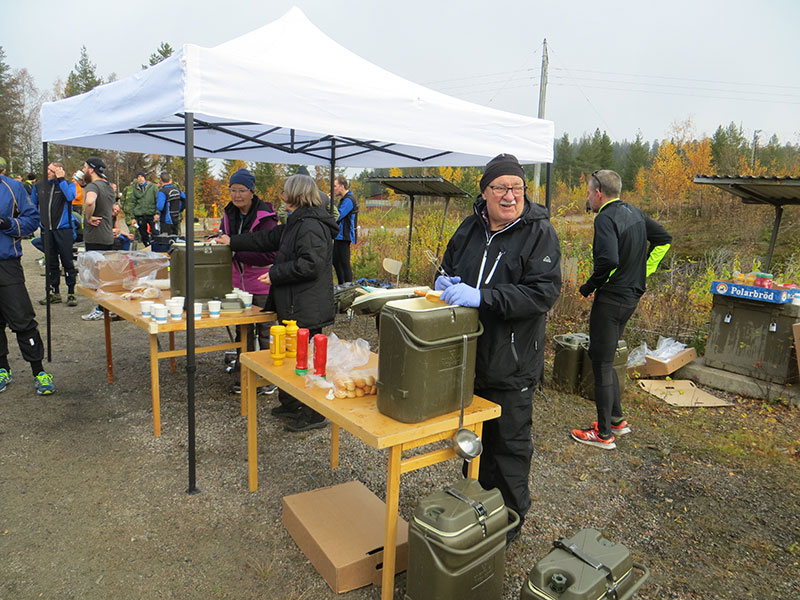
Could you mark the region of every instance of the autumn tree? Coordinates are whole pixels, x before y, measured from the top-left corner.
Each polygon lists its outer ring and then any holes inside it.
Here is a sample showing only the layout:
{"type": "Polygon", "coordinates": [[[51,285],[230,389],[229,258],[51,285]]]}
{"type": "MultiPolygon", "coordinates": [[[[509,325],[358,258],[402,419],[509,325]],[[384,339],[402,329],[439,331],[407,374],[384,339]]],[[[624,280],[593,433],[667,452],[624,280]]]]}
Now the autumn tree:
{"type": "Polygon", "coordinates": [[[670,141],[664,141],[660,146],[647,175],[647,188],[660,216],[669,216],[672,201],[679,201],[683,198],[689,183],[686,171],[683,163],[675,145],[670,141]]]}

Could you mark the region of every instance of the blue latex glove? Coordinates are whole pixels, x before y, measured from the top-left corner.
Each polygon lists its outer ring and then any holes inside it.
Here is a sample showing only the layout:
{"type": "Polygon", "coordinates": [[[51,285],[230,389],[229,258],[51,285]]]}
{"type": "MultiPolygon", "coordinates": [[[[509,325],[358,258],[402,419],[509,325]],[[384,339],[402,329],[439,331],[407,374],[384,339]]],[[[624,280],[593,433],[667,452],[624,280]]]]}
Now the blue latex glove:
{"type": "Polygon", "coordinates": [[[457,283],[444,290],[440,299],[448,304],[475,308],[479,307],[481,298],[480,290],[468,285],[464,283],[457,283]]]}
{"type": "Polygon", "coordinates": [[[435,282],[435,290],[444,290],[451,286],[460,282],[461,278],[457,276],[453,277],[445,276],[438,276],[435,282]]]}

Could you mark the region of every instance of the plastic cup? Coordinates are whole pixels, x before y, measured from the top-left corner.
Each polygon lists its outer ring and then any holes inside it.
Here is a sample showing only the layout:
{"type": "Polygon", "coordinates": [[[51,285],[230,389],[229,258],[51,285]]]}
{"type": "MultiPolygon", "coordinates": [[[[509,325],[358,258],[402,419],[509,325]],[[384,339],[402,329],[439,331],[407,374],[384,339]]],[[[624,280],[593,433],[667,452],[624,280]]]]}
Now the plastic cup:
{"type": "Polygon", "coordinates": [[[183,316],[183,303],[174,298],[168,305],[170,318],[173,320],[181,320],[183,316]]]}
{"type": "Polygon", "coordinates": [[[236,300],[239,298],[239,294],[235,292],[231,292],[233,293],[227,293],[225,296],[227,301],[228,300],[236,300]]]}
{"type": "Polygon", "coordinates": [[[240,294],[241,299],[244,303],[245,308],[248,308],[252,307],[253,295],[252,293],[251,293],[244,292],[240,294]]]}
{"type": "Polygon", "coordinates": [[[197,320],[201,320],[202,316],[202,306],[203,306],[202,302],[195,302],[194,305],[194,319],[197,320]]]}
{"type": "Polygon", "coordinates": [[[220,318],[221,305],[221,301],[217,300],[208,300],[209,317],[213,319],[220,318]]]}
{"type": "Polygon", "coordinates": [[[165,324],[167,321],[168,310],[166,305],[161,304],[157,304],[151,308],[153,316],[157,324],[165,324]]]}
{"type": "Polygon", "coordinates": [[[141,301],[140,304],[141,316],[148,319],[151,315],[151,310],[154,303],[151,301],[141,301]]]}
{"type": "Polygon", "coordinates": [[[182,310],[185,303],[185,297],[181,296],[174,296],[169,299],[170,300],[175,301],[175,302],[180,304],[182,310]]]}

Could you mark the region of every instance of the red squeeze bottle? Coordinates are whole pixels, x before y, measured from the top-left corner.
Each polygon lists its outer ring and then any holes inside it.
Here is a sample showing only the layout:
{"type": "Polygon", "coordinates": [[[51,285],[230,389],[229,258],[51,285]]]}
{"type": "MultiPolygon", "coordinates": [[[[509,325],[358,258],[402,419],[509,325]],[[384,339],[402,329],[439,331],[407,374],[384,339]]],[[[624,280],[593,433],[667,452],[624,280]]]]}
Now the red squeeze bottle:
{"type": "Polygon", "coordinates": [[[310,331],[306,328],[299,328],[297,334],[296,363],[296,375],[305,375],[308,370],[308,348],[310,331]]]}
{"type": "Polygon", "coordinates": [[[314,375],[316,375],[324,378],[326,373],[327,351],[327,337],[322,334],[317,334],[313,336],[314,348],[314,375]]]}

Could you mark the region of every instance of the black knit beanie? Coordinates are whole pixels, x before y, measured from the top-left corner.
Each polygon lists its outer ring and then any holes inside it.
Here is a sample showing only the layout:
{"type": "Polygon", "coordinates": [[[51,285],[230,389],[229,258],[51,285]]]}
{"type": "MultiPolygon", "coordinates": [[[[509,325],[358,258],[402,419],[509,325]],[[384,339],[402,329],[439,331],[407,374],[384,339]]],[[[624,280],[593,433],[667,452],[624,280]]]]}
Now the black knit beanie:
{"type": "Polygon", "coordinates": [[[479,185],[482,193],[488,185],[498,177],[505,175],[515,175],[520,177],[524,183],[525,179],[524,170],[515,156],[508,154],[500,154],[487,163],[484,173],[479,185]]]}

